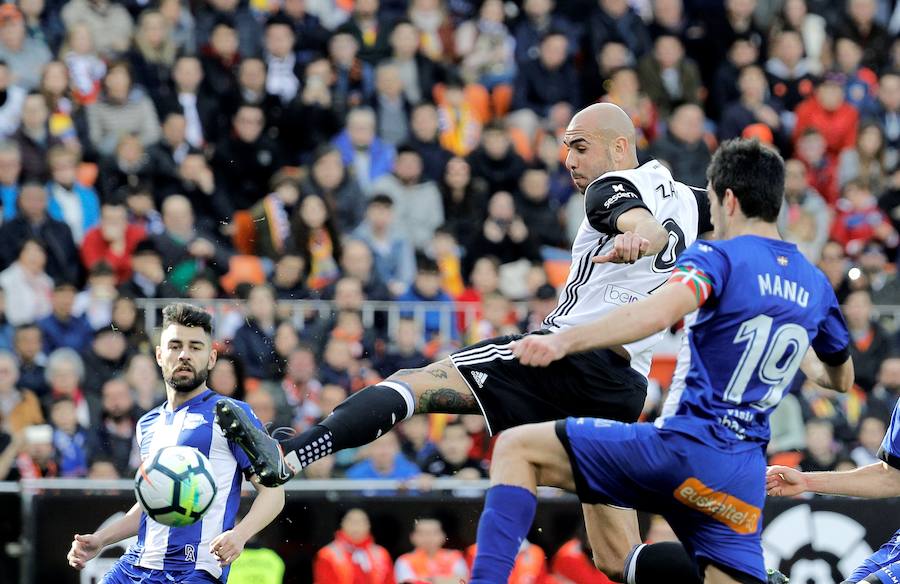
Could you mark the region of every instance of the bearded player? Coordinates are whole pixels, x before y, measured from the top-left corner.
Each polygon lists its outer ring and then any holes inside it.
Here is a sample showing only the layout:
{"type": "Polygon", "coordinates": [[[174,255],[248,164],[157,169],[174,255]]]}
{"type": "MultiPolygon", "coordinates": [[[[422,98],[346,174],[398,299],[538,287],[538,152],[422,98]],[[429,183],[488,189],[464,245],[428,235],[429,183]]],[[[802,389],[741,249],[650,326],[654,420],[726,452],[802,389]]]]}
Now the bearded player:
{"type": "MultiPolygon", "coordinates": [[[[416,413],[483,414],[491,434],[524,424],[551,420],[572,415],[601,417],[630,422],[636,421],[644,404],[652,350],[663,334],[655,331],[646,339],[568,357],[541,371],[519,364],[509,347],[523,335],[492,338],[457,351],[448,358],[420,369],[399,371],[378,384],[366,387],[338,406],[328,418],[297,437],[281,442],[285,460],[277,443],[254,425],[240,410],[223,401],[217,408],[219,423],[227,434],[245,449],[262,484],[280,484],[291,478],[292,471],[339,450],[365,445],[416,413]]],[[[576,186],[584,195],[586,216],[573,243],[571,269],[557,306],[534,335],[551,335],[577,324],[588,322],[621,306],[645,297],[665,283],[679,254],[700,235],[711,230],[706,192],[677,182],[663,165],[654,161],[638,166],[634,126],[625,112],[613,104],[594,104],[574,116],[563,139],[568,149],[566,165],[576,186]]],[[[598,566],[613,577],[621,577],[626,554],[640,540],[634,511],[605,505],[585,506],[586,523],[598,566]]],[[[689,582],[692,567],[678,543],[653,546],[641,555],[679,582],[689,582]],[[679,580],[679,565],[686,575],[679,580]]]]}
{"type": "MultiPolygon", "coordinates": [[[[79,570],[105,547],[136,535],[137,541],[102,579],[101,584],[170,583],[194,584],[227,581],[230,564],[240,555],[246,541],[271,522],[282,510],[284,503],[284,488],[271,488],[260,485],[244,452],[226,438],[214,421],[216,403],[223,398],[206,387],[208,374],[215,364],[217,355],[212,346],[211,316],[196,306],[179,303],[164,307],[160,345],[156,347],[156,360],[162,369],[168,400],[140,418],[137,425],[136,438],[143,461],[151,459],[156,451],[164,447],[178,445],[196,448],[209,459],[218,490],[209,509],[195,524],[182,527],[169,527],[148,518],[137,503],[120,519],[95,533],[75,536],[67,558],[70,565],[79,570]],[[259,492],[248,512],[235,526],[243,474],[250,479],[259,492]]],[[[231,400],[257,427],[263,427],[246,404],[231,400]]]]}

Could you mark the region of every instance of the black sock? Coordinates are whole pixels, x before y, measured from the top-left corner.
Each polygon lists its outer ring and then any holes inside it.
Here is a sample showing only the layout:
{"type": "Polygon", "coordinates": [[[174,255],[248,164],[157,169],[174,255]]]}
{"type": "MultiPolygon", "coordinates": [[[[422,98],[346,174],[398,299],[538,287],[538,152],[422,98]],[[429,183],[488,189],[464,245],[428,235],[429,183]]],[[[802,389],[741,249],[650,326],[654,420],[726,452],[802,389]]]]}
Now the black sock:
{"type": "Polygon", "coordinates": [[[336,407],[332,413],[318,424],[298,436],[281,442],[288,463],[298,470],[323,457],[343,449],[362,446],[371,442],[390,430],[398,423],[412,416],[415,410],[415,400],[413,392],[404,382],[385,381],[379,384],[367,387],[351,396],[336,407]]]}
{"type": "Polygon", "coordinates": [[[697,569],[681,543],[675,542],[662,542],[660,543],[638,546],[633,550],[626,561],[625,572],[625,580],[627,584],[655,584],[661,582],[677,582],[681,584],[702,584],[697,569]]]}

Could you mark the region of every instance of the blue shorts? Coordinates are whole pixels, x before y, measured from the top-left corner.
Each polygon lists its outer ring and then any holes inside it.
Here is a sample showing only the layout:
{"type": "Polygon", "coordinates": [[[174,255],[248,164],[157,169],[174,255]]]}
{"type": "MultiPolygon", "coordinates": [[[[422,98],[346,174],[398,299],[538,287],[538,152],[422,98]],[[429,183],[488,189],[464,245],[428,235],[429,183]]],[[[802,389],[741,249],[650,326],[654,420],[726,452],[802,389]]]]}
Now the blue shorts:
{"type": "Polygon", "coordinates": [[[213,583],[220,584],[220,581],[204,570],[155,570],[134,565],[124,559],[120,559],[109,572],[105,574],[100,584],[209,584],[213,583]]]}
{"type": "Polygon", "coordinates": [[[705,445],[687,436],[655,427],[650,424],[626,424],[609,420],[590,418],[569,418],[556,423],[556,431],[569,455],[578,494],[584,504],[598,503],[643,510],[663,515],[699,565],[713,564],[728,571],[735,571],[764,583],[766,579],[761,541],[762,511],[765,499],[765,478],[766,462],[762,448],[733,452],[725,452],[705,445]]]}
{"type": "Polygon", "coordinates": [[[880,582],[887,584],[900,584],[900,530],[893,537],[884,544],[860,565],[846,581],[854,583],[861,582],[871,575],[876,575],[880,582]]]}

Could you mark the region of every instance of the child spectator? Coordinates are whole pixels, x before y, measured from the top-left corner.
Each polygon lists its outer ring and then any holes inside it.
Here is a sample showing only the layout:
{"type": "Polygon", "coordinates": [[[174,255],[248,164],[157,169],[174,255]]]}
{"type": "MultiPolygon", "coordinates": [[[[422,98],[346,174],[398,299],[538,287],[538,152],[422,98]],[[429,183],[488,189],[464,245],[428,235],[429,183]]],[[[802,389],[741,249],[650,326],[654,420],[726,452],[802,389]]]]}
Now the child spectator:
{"type": "MultiPolygon", "coordinates": [[[[441,288],[441,274],[435,261],[423,254],[417,254],[417,273],[412,286],[403,294],[396,299],[402,302],[439,303],[449,303],[453,301],[452,297],[441,288]]],[[[446,319],[447,330],[442,331],[443,312],[439,310],[426,310],[423,315],[425,340],[430,340],[443,332],[455,336],[455,329],[450,318],[446,319]]],[[[401,311],[401,317],[410,318],[414,316],[413,312],[409,310],[401,311]]]]}
{"type": "Polygon", "coordinates": [[[87,475],[87,451],[86,447],[87,433],[77,420],[75,403],[68,396],[55,399],[50,409],[50,418],[54,429],[53,434],[53,445],[57,455],[60,477],[82,477],[87,475]]]}
{"type": "Polygon", "coordinates": [[[831,238],[844,246],[848,254],[852,256],[858,255],[868,243],[875,241],[889,248],[897,247],[898,243],[898,235],[890,221],[879,208],[877,200],[866,183],[858,178],[847,183],[843,190],[843,197],[837,203],[838,214],[831,228],[831,238]]]}
{"type": "Polygon", "coordinates": [[[402,555],[395,561],[395,579],[399,584],[426,581],[438,584],[455,584],[468,579],[469,573],[468,567],[462,553],[457,550],[443,548],[447,538],[440,521],[435,518],[423,517],[415,520],[414,530],[410,535],[410,541],[414,547],[413,551],[402,555]]]}
{"type": "Polygon", "coordinates": [[[97,101],[107,69],[106,63],[99,57],[95,49],[90,30],[85,24],[75,23],[68,31],[65,47],[61,56],[68,69],[72,87],[72,92],[76,103],[87,106],[97,101]]]}

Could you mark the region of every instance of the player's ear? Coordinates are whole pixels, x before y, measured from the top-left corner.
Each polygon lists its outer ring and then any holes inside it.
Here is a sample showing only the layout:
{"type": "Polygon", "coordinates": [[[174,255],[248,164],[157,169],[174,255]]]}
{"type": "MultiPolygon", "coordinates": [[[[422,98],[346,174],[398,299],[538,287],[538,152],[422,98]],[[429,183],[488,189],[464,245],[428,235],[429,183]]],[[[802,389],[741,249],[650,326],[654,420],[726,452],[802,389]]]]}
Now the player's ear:
{"type": "Polygon", "coordinates": [[[734,215],[738,205],[737,199],[733,192],[730,188],[726,188],[724,197],[723,198],[723,203],[726,210],[727,215],[730,216],[734,215]]]}
{"type": "Polygon", "coordinates": [[[157,345],[155,348],[155,355],[158,366],[162,367],[163,363],[161,353],[161,346],[157,345]]]}
{"type": "Polygon", "coordinates": [[[217,360],[218,355],[217,350],[213,348],[210,352],[209,359],[207,367],[208,370],[212,370],[217,360]]]}

